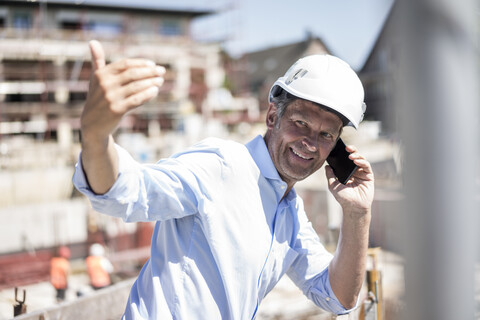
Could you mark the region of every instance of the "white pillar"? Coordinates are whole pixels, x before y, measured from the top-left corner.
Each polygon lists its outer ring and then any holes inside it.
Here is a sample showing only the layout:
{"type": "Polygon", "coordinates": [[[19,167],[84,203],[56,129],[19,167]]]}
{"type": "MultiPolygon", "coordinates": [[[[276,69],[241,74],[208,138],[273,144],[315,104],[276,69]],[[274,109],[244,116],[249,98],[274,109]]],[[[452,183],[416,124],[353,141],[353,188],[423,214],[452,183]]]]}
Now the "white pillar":
{"type": "Polygon", "coordinates": [[[401,80],[397,92],[396,107],[401,114],[402,140],[405,146],[405,167],[404,174],[406,200],[404,204],[404,243],[406,291],[406,313],[403,319],[474,319],[474,270],[478,245],[478,225],[479,205],[478,201],[479,153],[479,116],[477,66],[478,59],[475,49],[477,42],[476,25],[478,17],[474,0],[443,1],[421,0],[407,0],[399,3],[402,25],[402,46],[398,48],[401,59],[401,80]]]}
{"type": "Polygon", "coordinates": [[[65,121],[61,121],[58,123],[57,132],[57,137],[58,145],[65,150],[71,147],[73,141],[72,128],[69,122],[65,121]]]}
{"type": "MultiPolygon", "coordinates": [[[[0,83],[4,81],[4,71],[3,58],[0,53],[0,83]]],[[[2,103],[5,99],[5,93],[4,95],[1,91],[0,94],[0,103],[2,103]]],[[[0,122],[1,120],[1,110],[2,112],[1,104],[0,106],[0,122]]]]}
{"type": "Polygon", "coordinates": [[[66,78],[66,58],[63,56],[59,56],[54,60],[55,74],[56,87],[55,92],[55,101],[60,104],[64,104],[68,102],[69,98],[69,89],[67,85],[66,78]]]}
{"type": "Polygon", "coordinates": [[[173,95],[174,95],[175,100],[179,101],[183,101],[189,98],[189,90],[191,81],[190,76],[190,62],[188,56],[180,56],[174,61],[173,68],[175,73],[175,77],[176,81],[173,95]]]}

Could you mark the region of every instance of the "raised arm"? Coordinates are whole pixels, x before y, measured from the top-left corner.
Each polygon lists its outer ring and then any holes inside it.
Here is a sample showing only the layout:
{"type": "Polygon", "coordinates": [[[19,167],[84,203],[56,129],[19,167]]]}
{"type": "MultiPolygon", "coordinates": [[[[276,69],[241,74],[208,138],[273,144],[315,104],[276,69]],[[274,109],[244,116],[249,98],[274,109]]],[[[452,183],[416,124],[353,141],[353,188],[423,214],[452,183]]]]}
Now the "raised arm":
{"type": "Polygon", "coordinates": [[[118,159],[112,135],[124,115],[129,111],[139,106],[153,98],[158,94],[158,89],[163,83],[164,68],[156,65],[151,61],[143,59],[124,59],[106,65],[104,51],[101,44],[95,40],[89,42],[93,67],[87,100],[81,118],[81,128],[82,150],[81,158],[83,168],[91,188],[96,194],[105,194],[115,182],[118,175],[118,159]]]}
{"type": "Polygon", "coordinates": [[[330,190],[340,204],[343,210],[343,219],[336,253],[329,267],[329,277],[332,289],[339,300],[347,309],[354,307],[364,280],[365,274],[370,222],[371,218],[371,206],[373,201],[374,191],[374,178],[372,169],[369,162],[362,156],[358,153],[356,148],[352,146],[348,146],[347,151],[351,152],[350,157],[359,167],[354,175],[352,180],[345,185],[341,184],[335,177],[331,168],[327,166],[326,171],[330,190]]]}

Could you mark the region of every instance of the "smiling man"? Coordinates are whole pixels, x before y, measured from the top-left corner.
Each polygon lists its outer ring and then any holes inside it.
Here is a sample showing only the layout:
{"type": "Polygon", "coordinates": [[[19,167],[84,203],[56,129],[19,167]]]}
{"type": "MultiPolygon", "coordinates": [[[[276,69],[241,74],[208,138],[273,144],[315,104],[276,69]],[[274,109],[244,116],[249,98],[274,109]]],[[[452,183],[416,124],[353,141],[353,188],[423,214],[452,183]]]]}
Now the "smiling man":
{"type": "Polygon", "coordinates": [[[94,40],[90,44],[94,68],[89,94],[81,119],[82,137],[82,152],[73,178],[75,186],[88,197],[96,210],[131,222],[142,221],[157,221],[151,243],[151,257],[142,269],[130,293],[123,319],[254,319],[262,299],[286,273],[310,300],[320,307],[337,314],[348,313],[356,304],[364,276],[373,190],[373,175],[370,164],[351,146],[346,148],[358,169],[345,185],[338,182],[329,166],[326,170],[329,188],[343,209],[343,221],[336,254],[330,254],[320,242],[305,213],[302,200],[295,192],[294,185],[320,168],[339,138],[344,125],[358,126],[365,110],[362,85],[353,70],[343,61],[328,55],[309,56],[298,61],[272,87],[266,121],[267,132],[244,145],[231,141],[209,138],[182,152],[148,165],[138,163],[123,149],[114,143],[112,133],[125,113],[154,97],[163,81],[164,68],[142,59],[125,59],[106,65],[102,45],[94,40]]]}
{"type": "Polygon", "coordinates": [[[281,118],[278,117],[278,111],[275,103],[272,102],[267,113],[267,122],[268,130],[265,136],[265,140],[270,154],[277,170],[282,180],[286,182],[288,186],[287,192],[291,189],[296,182],[304,179],[319,169],[334,146],[340,134],[342,127],[342,122],[339,117],[323,108],[309,101],[298,99],[291,103],[281,118]]]}

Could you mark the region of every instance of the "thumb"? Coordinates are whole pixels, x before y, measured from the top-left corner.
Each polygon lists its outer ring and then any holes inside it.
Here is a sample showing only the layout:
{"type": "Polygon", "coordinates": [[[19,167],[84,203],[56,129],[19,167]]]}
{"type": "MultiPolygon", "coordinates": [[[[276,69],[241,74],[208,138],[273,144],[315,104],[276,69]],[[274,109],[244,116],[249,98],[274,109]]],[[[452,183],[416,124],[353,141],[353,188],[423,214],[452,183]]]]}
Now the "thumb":
{"type": "Polygon", "coordinates": [[[333,185],[333,184],[336,180],[336,178],[332,168],[328,165],[325,166],[325,171],[329,186],[333,185]]]}
{"type": "Polygon", "coordinates": [[[106,65],[105,58],[105,54],[102,46],[100,42],[96,40],[90,40],[89,44],[91,55],[92,64],[93,64],[95,70],[102,68],[106,65]]]}

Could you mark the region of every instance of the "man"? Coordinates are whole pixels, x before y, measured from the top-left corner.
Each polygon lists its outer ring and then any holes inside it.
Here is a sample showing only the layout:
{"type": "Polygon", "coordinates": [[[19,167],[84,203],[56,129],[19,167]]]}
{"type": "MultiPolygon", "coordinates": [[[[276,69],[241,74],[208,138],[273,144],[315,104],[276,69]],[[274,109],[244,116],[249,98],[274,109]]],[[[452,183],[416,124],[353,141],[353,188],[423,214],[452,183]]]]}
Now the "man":
{"type": "Polygon", "coordinates": [[[56,290],[56,298],[57,302],[63,302],[65,299],[66,291],[68,288],[68,277],[70,270],[70,264],[69,260],[70,256],[70,249],[65,246],[60,246],[58,249],[58,254],[51,258],[50,265],[50,282],[56,290]]]}
{"type": "Polygon", "coordinates": [[[105,250],[103,246],[99,243],[95,243],[90,246],[89,252],[89,256],[87,256],[86,261],[87,271],[89,276],[90,284],[94,290],[98,290],[107,287],[111,285],[111,280],[110,275],[113,271],[113,266],[109,260],[105,256],[105,250]]]}
{"type": "Polygon", "coordinates": [[[151,165],[142,165],[134,161],[126,151],[114,143],[112,133],[125,113],[157,95],[165,70],[151,62],[139,59],[126,59],[106,65],[103,49],[98,41],[91,41],[90,47],[95,70],[81,121],[82,137],[82,153],[73,179],[76,187],[89,197],[96,210],[130,221],[157,221],[151,243],[151,258],[144,266],[132,288],[123,319],[254,319],[261,301],[285,273],[301,288],[305,295],[322,308],[338,314],[349,312],[356,304],[364,276],[373,189],[373,174],[369,163],[351,145],[346,149],[359,168],[346,185],[339,183],[330,168],[326,168],[329,189],[343,208],[343,220],[337,252],[334,257],[325,250],[307,219],[302,201],[293,188],[296,182],[305,178],[321,167],[340,135],[343,125],[358,126],[364,112],[363,89],[358,78],[345,62],[331,56],[312,56],[298,62],[272,86],[266,122],[268,131],[245,145],[213,138],[207,139],[185,151],[151,165]]]}

